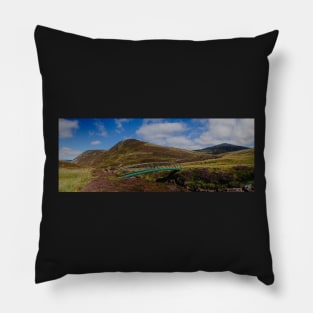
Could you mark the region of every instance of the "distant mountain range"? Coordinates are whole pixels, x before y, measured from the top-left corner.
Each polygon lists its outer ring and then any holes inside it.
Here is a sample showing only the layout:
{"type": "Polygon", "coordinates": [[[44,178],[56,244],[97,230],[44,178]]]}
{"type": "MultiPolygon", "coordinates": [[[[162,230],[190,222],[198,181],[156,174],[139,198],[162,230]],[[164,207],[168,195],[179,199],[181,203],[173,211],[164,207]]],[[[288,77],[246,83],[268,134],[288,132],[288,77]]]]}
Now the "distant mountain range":
{"type": "Polygon", "coordinates": [[[240,146],[227,143],[223,143],[221,144],[220,144],[202,149],[198,150],[196,150],[194,151],[200,152],[204,152],[214,154],[219,154],[229,152],[237,151],[246,149],[250,149],[248,147],[240,146]]]}

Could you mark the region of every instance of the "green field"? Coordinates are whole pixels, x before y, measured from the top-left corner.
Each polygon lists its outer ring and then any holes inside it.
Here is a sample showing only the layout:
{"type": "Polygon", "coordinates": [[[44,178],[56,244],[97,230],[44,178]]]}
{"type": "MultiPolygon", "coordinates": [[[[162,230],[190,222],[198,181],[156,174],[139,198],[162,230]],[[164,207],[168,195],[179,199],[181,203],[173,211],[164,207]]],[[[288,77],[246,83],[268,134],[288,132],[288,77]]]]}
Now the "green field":
{"type": "Polygon", "coordinates": [[[93,179],[92,173],[92,169],[90,168],[71,168],[59,167],[59,192],[76,192],[80,191],[83,187],[93,179]]]}
{"type": "Polygon", "coordinates": [[[215,159],[208,159],[203,161],[199,161],[183,163],[182,166],[183,169],[202,168],[206,168],[217,171],[226,171],[230,169],[234,166],[242,165],[243,166],[254,167],[254,149],[248,149],[244,150],[233,152],[226,153],[215,159]]]}
{"type": "Polygon", "coordinates": [[[159,162],[165,161],[167,162],[171,161],[175,162],[179,160],[181,162],[206,160],[217,157],[209,153],[190,151],[192,150],[186,150],[170,147],[165,147],[133,139],[129,139],[120,142],[114,146],[109,150],[89,150],[84,152],[72,161],[73,163],[79,166],[85,167],[102,168],[116,168],[120,166],[124,166],[138,163],[159,162]]]}

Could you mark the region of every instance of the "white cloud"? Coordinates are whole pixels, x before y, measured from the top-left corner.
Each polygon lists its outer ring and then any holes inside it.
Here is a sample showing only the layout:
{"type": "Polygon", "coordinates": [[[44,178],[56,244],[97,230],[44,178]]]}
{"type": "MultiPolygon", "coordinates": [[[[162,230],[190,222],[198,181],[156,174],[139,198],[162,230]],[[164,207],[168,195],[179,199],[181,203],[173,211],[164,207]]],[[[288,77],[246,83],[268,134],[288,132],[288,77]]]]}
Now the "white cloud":
{"type": "Polygon", "coordinates": [[[146,140],[162,140],[166,139],[166,137],[171,135],[176,134],[182,133],[187,130],[187,126],[183,123],[177,122],[160,122],[158,123],[144,123],[136,132],[137,135],[146,140]]]}
{"type": "Polygon", "coordinates": [[[119,118],[121,119],[115,119],[115,122],[117,127],[116,132],[119,133],[123,131],[124,130],[123,125],[123,123],[126,123],[130,121],[132,119],[123,118],[119,118]]]}
{"type": "Polygon", "coordinates": [[[168,146],[170,146],[183,149],[193,150],[200,149],[201,147],[201,145],[197,144],[192,140],[189,138],[185,136],[171,136],[173,137],[168,137],[165,139],[167,147],[168,146]]]}
{"type": "Polygon", "coordinates": [[[193,141],[183,134],[189,129],[186,124],[181,122],[162,122],[162,119],[158,119],[158,121],[155,119],[145,119],[142,126],[136,131],[137,135],[144,140],[157,144],[162,145],[185,149],[199,149],[201,146],[193,141]]]}
{"type": "Polygon", "coordinates": [[[92,140],[90,144],[93,145],[97,145],[101,144],[101,141],[97,140],[93,141],[92,140]]]}
{"type": "Polygon", "coordinates": [[[208,120],[209,119],[199,118],[195,118],[191,119],[191,122],[198,124],[207,124],[208,120]]]}
{"type": "Polygon", "coordinates": [[[167,122],[166,120],[158,119],[145,119],[142,125],[136,132],[139,138],[156,144],[175,147],[185,149],[195,150],[226,142],[227,143],[252,147],[254,144],[254,119],[215,119],[191,119],[192,124],[189,128],[184,122],[167,122]]]}
{"type": "Polygon", "coordinates": [[[71,160],[75,158],[80,154],[82,153],[81,151],[77,150],[67,147],[60,147],[59,150],[59,160],[71,160]]]}
{"type": "Polygon", "coordinates": [[[214,145],[226,142],[231,144],[247,146],[254,146],[254,119],[208,119],[206,123],[206,128],[203,132],[199,137],[195,139],[195,142],[201,145],[206,146],[214,145]]]}
{"type": "Polygon", "coordinates": [[[93,124],[96,126],[97,130],[98,131],[94,133],[92,131],[88,133],[91,134],[95,134],[99,136],[106,137],[108,134],[103,123],[99,121],[97,121],[93,124]]]}
{"type": "Polygon", "coordinates": [[[73,137],[73,134],[75,130],[79,128],[78,121],[76,120],[70,120],[62,118],[60,118],[59,121],[59,137],[62,138],[69,138],[73,137]]]}

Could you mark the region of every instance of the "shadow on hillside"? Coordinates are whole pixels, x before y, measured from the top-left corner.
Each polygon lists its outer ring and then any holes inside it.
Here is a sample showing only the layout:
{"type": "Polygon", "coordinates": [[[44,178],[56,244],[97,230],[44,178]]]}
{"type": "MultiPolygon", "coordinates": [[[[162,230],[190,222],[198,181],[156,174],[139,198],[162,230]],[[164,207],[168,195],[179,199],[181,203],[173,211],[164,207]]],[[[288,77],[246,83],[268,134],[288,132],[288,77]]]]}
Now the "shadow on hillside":
{"type": "Polygon", "coordinates": [[[158,178],[157,177],[156,182],[166,182],[172,179],[174,179],[174,176],[177,171],[175,170],[172,171],[167,175],[164,177],[158,178]]]}

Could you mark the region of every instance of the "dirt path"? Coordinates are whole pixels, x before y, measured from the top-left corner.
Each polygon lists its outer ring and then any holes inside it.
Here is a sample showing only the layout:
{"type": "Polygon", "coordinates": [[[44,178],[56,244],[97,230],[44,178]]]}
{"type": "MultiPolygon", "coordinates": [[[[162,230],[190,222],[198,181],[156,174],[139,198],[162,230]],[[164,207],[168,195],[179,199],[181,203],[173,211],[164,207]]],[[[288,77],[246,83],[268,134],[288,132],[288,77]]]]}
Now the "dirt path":
{"type": "Polygon", "coordinates": [[[94,169],[92,174],[97,177],[85,186],[80,192],[186,192],[186,189],[176,185],[159,182],[149,181],[141,177],[123,178],[116,177],[114,174],[106,172],[100,169],[94,169]]]}

